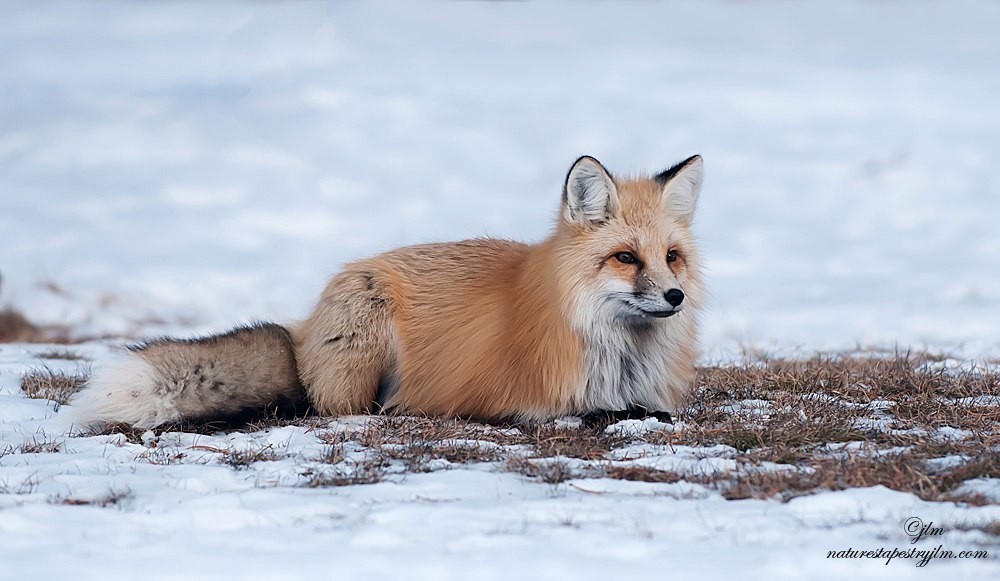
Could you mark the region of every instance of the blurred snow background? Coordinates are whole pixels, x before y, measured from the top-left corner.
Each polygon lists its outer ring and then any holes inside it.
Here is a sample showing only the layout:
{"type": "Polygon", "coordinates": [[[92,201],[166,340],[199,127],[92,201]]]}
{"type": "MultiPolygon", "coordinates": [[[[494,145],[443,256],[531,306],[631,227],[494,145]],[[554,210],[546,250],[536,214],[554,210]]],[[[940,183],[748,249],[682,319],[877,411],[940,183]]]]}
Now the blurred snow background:
{"type": "Polygon", "coordinates": [[[579,154],[590,153],[618,172],[654,171],[696,152],[706,157],[707,181],[697,222],[713,296],[704,338],[709,356],[735,352],[740,347],[826,349],[866,345],[929,346],[979,356],[1000,348],[1000,167],[1000,3],[984,1],[932,2],[424,3],[47,3],[7,1],[0,8],[0,302],[20,308],[35,321],[68,323],[91,333],[194,332],[257,318],[288,320],[304,317],[326,280],[343,262],[404,244],[487,235],[539,240],[553,223],[564,171],[579,154]]]}
{"type": "MultiPolygon", "coordinates": [[[[85,335],[210,331],[255,318],[290,320],[305,316],[326,280],[343,262],[405,244],[483,235],[539,240],[554,222],[564,172],[579,154],[591,153],[619,172],[656,171],[695,152],[705,156],[708,174],[696,227],[708,260],[712,304],[704,325],[708,357],[729,357],[743,347],[807,351],[877,345],[930,348],[995,359],[1000,347],[1000,34],[999,2],[724,2],[612,3],[42,2],[8,0],[0,4],[0,302],[21,309],[34,321],[72,325],[85,335]]],[[[948,526],[947,548],[981,545],[983,534],[950,529],[978,519],[996,523],[998,508],[927,502],[881,487],[815,494],[790,501],[729,501],[687,485],[588,480],[585,489],[556,489],[484,466],[409,475],[400,482],[315,490],[296,487],[298,465],[288,459],[239,471],[202,458],[214,447],[323,452],[314,432],[298,427],[216,436],[168,435],[162,448],[125,442],[123,435],[51,440],[54,404],[24,397],[19,378],[37,364],[73,371],[79,363],[44,360],[45,346],[7,345],[0,352],[0,579],[145,577],[344,578],[589,578],[629,577],[912,578],[914,563],[825,559],[828,550],[906,545],[900,523],[913,514],[948,526]],[[141,454],[182,450],[190,460],[169,467],[141,454]],[[120,496],[120,508],[67,504],[120,496]],[[40,440],[54,449],[38,454],[24,448],[40,440]]],[[[997,569],[994,559],[932,562],[935,577],[983,579],[997,569]]],[[[108,346],[92,343],[72,348],[89,359],[107,357],[108,346]]]]}

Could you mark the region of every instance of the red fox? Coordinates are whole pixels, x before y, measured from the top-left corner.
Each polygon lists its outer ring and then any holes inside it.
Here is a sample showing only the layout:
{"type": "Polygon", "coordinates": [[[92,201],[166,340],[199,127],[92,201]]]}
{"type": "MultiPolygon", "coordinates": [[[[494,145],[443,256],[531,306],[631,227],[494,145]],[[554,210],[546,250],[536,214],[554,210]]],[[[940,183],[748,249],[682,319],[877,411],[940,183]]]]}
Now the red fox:
{"type": "Polygon", "coordinates": [[[118,360],[99,369],[72,401],[71,414],[76,424],[123,423],[146,428],[180,420],[208,421],[275,407],[291,409],[304,402],[320,415],[391,412],[490,420],[528,420],[626,410],[670,413],[692,389],[697,353],[698,316],[704,293],[699,254],[690,228],[702,182],[703,161],[696,155],[650,178],[613,178],[594,157],[580,157],[565,178],[559,221],[549,238],[535,245],[495,239],[479,239],[405,247],[349,264],[329,282],[309,318],[288,327],[267,323],[238,328],[226,334],[191,340],[166,339],[130,347],[118,360]]]}

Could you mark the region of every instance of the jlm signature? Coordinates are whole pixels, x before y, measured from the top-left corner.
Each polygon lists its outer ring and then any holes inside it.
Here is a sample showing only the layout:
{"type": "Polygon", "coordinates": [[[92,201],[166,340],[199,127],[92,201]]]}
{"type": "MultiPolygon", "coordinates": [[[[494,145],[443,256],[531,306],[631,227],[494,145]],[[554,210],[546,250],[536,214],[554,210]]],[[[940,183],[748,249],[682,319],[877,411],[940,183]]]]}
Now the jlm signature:
{"type": "Polygon", "coordinates": [[[926,536],[936,536],[944,534],[943,528],[933,526],[933,521],[925,525],[919,517],[910,517],[904,523],[904,531],[910,538],[911,544],[914,544],[922,538],[926,536]]]}

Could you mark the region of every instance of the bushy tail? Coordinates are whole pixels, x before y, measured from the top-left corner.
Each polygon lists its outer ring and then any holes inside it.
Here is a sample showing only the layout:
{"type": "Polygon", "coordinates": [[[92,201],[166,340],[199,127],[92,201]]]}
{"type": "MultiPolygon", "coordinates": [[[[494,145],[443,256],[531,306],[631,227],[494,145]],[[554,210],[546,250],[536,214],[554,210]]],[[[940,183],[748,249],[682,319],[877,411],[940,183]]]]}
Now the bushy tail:
{"type": "Polygon", "coordinates": [[[131,347],[108,364],[97,369],[84,388],[70,402],[67,419],[79,427],[121,422],[145,429],[180,420],[202,421],[223,420],[228,421],[277,410],[283,412],[303,411],[307,406],[307,397],[297,373],[293,340],[288,330],[277,324],[259,323],[235,329],[225,334],[190,340],[164,339],[131,347]]]}

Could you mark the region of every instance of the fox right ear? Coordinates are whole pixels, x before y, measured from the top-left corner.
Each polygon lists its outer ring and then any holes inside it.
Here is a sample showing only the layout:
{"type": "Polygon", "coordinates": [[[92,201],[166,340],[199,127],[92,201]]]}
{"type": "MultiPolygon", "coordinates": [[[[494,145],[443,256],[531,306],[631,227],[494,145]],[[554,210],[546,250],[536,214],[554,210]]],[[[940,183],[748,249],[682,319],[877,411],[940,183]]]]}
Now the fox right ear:
{"type": "Polygon", "coordinates": [[[619,213],[619,202],[615,183],[603,165],[595,158],[588,156],[582,156],[573,164],[567,175],[563,193],[563,218],[570,223],[591,227],[601,225],[619,213]]]}
{"type": "Polygon", "coordinates": [[[663,187],[663,197],[673,215],[688,223],[692,221],[703,180],[704,166],[701,156],[694,155],[655,176],[655,180],[663,187]]]}

